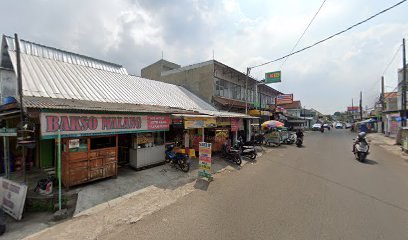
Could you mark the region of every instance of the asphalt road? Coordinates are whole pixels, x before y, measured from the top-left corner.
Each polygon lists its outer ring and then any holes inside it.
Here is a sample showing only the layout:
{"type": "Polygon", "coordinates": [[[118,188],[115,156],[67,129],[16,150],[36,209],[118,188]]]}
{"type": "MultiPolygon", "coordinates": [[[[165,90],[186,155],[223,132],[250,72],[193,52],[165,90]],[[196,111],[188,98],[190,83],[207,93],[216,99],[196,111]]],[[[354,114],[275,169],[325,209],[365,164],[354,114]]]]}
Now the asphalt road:
{"type": "Polygon", "coordinates": [[[334,130],[324,133],[316,132],[308,133],[305,137],[305,147],[284,146],[262,157],[254,164],[245,167],[238,172],[221,174],[205,189],[197,190],[181,199],[176,203],[142,219],[137,223],[120,227],[101,239],[258,239],[387,239],[408,239],[408,164],[398,157],[387,152],[379,146],[371,146],[371,154],[367,163],[363,164],[354,160],[351,149],[353,135],[347,130],[334,130]]]}

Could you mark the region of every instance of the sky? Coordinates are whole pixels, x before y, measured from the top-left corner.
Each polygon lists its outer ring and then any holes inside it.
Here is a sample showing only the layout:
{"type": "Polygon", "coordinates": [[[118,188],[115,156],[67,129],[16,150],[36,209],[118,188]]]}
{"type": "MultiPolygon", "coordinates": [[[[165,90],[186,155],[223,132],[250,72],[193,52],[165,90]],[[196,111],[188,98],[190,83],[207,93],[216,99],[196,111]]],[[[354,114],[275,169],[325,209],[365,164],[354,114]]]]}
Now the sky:
{"type": "MultiPolygon", "coordinates": [[[[323,1],[319,0],[240,0],[180,0],[176,1],[156,0],[23,0],[1,0],[2,12],[0,16],[0,33],[10,35],[16,33],[23,39],[123,65],[132,74],[139,75],[142,68],[161,59],[163,54],[164,59],[184,66],[216,58],[215,59],[244,73],[247,67],[254,66],[283,56],[289,53],[323,1]]],[[[402,67],[402,51],[400,47],[403,37],[408,38],[408,1],[401,5],[345,33],[304,52],[291,56],[283,65],[281,61],[251,70],[251,76],[260,80],[264,78],[265,72],[282,70],[282,82],[269,85],[285,93],[293,93],[295,100],[301,100],[304,107],[313,108],[327,114],[337,111],[345,111],[354,98],[354,105],[358,103],[359,91],[363,91],[363,106],[372,107],[380,92],[380,81],[382,74],[385,79],[386,91],[391,91],[397,86],[397,69],[402,67]]],[[[401,0],[327,0],[296,49],[300,49],[348,27],[400,1],[401,0]]]]}

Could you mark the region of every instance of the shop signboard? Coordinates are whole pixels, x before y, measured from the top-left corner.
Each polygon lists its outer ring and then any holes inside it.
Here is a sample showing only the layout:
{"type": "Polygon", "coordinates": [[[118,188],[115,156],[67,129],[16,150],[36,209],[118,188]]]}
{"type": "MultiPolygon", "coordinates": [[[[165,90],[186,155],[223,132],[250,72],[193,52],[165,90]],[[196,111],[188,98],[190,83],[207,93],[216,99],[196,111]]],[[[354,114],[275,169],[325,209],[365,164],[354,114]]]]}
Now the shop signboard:
{"type": "Polygon", "coordinates": [[[52,138],[56,138],[58,134],[59,129],[62,137],[73,137],[99,135],[110,134],[131,133],[149,131],[153,131],[168,130],[171,121],[170,116],[156,115],[151,116],[143,115],[124,115],[102,114],[51,113],[40,113],[41,129],[41,136],[43,139],[52,138]]]}
{"type": "Polygon", "coordinates": [[[206,177],[206,178],[210,179],[212,178],[211,171],[211,160],[212,144],[210,143],[204,142],[200,142],[199,145],[199,171],[198,175],[202,177],[206,177]]]}
{"type": "Polygon", "coordinates": [[[268,83],[272,83],[281,82],[281,71],[276,71],[272,72],[269,72],[265,73],[265,82],[268,83]]]}
{"type": "Polygon", "coordinates": [[[0,177],[0,205],[4,211],[17,220],[21,220],[26,198],[27,190],[27,186],[23,184],[19,184],[10,180],[0,177]]]}
{"type": "Polygon", "coordinates": [[[17,129],[15,128],[0,128],[0,137],[8,137],[17,136],[17,129]]]}
{"type": "Polygon", "coordinates": [[[293,94],[281,94],[276,97],[276,104],[278,105],[285,104],[289,104],[293,103],[293,94]]]}
{"type": "Polygon", "coordinates": [[[235,132],[239,130],[239,126],[240,124],[239,120],[241,119],[238,118],[231,118],[231,131],[235,132]]]}
{"type": "Polygon", "coordinates": [[[210,117],[187,117],[185,118],[184,119],[184,125],[185,129],[192,129],[203,128],[216,127],[216,118],[210,117]]]}
{"type": "Polygon", "coordinates": [[[359,112],[359,106],[352,106],[350,107],[351,106],[347,107],[347,111],[350,112],[359,112]]]}
{"type": "Polygon", "coordinates": [[[231,123],[229,118],[216,118],[216,122],[217,126],[227,126],[231,125],[231,123]]]}

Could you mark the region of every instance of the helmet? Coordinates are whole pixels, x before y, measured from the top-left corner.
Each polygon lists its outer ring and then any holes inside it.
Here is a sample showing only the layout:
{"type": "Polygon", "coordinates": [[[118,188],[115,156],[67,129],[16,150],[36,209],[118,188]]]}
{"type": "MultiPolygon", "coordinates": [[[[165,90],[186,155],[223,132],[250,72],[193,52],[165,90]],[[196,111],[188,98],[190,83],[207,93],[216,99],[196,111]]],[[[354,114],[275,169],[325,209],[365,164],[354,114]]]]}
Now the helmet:
{"type": "Polygon", "coordinates": [[[360,132],[358,135],[359,138],[364,138],[366,135],[366,133],[364,132],[360,132]]]}

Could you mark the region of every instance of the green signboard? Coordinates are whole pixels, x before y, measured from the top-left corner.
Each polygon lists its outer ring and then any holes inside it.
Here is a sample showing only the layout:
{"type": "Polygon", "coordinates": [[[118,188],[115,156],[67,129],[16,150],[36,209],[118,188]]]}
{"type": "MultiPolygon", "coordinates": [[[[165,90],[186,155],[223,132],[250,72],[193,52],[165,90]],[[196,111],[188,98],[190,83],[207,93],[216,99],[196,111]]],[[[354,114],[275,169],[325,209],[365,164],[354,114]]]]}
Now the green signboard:
{"type": "Polygon", "coordinates": [[[0,128],[0,136],[5,136],[9,137],[13,136],[17,136],[17,129],[15,128],[0,128]]]}
{"type": "Polygon", "coordinates": [[[273,71],[275,72],[271,72],[265,73],[265,83],[272,83],[281,82],[281,71],[273,71]]]}

